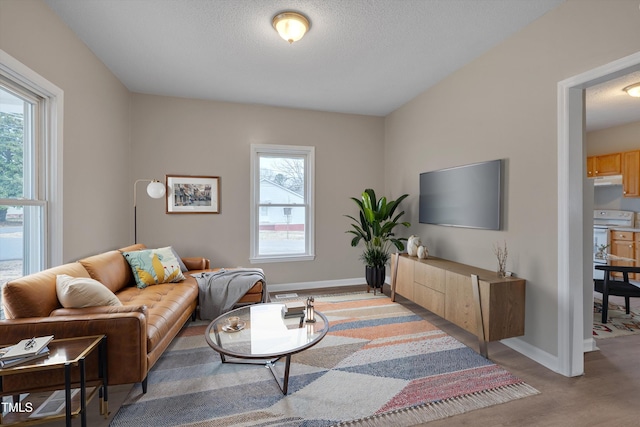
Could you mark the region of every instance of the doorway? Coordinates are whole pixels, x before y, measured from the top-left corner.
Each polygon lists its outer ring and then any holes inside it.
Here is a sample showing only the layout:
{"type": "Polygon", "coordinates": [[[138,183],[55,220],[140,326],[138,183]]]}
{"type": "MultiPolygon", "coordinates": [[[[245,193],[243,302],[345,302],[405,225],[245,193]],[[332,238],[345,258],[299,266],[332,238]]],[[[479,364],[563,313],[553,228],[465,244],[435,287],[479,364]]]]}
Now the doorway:
{"type": "Polygon", "coordinates": [[[585,318],[585,310],[592,310],[587,301],[592,301],[592,295],[586,296],[586,288],[591,292],[591,261],[592,253],[585,243],[585,233],[591,226],[585,227],[585,201],[583,189],[585,173],[584,122],[584,89],[640,69],[640,52],[565,80],[558,83],[558,330],[558,361],[557,372],[567,376],[576,376],[584,374],[584,358],[585,342],[584,338],[585,318]]]}

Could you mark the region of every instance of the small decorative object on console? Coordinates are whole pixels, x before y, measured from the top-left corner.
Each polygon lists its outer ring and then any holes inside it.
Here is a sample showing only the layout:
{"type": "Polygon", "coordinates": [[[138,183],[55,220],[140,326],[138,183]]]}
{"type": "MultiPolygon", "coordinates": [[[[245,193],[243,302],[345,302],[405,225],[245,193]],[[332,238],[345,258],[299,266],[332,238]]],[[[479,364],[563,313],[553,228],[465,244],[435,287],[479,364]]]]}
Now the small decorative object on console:
{"type": "Polygon", "coordinates": [[[421,241],[419,237],[415,235],[411,235],[408,239],[407,246],[407,252],[409,256],[417,256],[418,254],[418,249],[421,244],[421,241]]]}
{"type": "Polygon", "coordinates": [[[504,247],[502,247],[497,243],[494,244],[494,254],[496,255],[498,263],[498,268],[497,273],[498,277],[502,277],[502,278],[506,277],[506,266],[508,253],[506,241],[504,241],[504,247]]]}
{"type": "Polygon", "coordinates": [[[417,257],[420,259],[427,259],[429,254],[428,249],[424,246],[419,246],[417,252],[417,257]]]}
{"type": "Polygon", "coordinates": [[[306,308],[306,322],[308,323],[312,323],[316,322],[315,315],[315,310],[313,305],[314,301],[314,297],[312,296],[308,298],[307,297],[306,308]]]}

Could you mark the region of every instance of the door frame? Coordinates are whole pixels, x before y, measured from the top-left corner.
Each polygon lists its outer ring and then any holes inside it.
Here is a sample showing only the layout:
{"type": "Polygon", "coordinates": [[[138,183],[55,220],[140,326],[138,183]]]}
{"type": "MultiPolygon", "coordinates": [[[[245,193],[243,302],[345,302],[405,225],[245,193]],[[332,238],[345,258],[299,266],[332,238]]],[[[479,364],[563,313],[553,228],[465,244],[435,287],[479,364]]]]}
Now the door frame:
{"type": "Polygon", "coordinates": [[[590,308],[585,306],[584,292],[591,291],[591,279],[584,274],[584,265],[591,262],[591,251],[586,250],[584,235],[583,182],[586,173],[584,99],[584,89],[640,69],[640,52],[628,56],[564,80],[558,83],[558,287],[558,372],[566,376],[576,376],[584,374],[584,312],[590,308]]]}

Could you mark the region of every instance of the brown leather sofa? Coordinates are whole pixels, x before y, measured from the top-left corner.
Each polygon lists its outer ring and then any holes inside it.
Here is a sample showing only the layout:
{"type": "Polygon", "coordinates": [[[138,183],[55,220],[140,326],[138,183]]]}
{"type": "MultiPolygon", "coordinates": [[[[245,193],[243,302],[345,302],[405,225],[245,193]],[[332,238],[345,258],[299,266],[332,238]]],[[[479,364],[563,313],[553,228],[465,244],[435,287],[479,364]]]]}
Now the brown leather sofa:
{"type": "MultiPolygon", "coordinates": [[[[195,312],[198,302],[198,283],[190,274],[210,270],[210,261],[205,258],[181,258],[188,270],[183,282],[159,284],[140,289],[136,287],[131,269],[121,252],[144,249],[144,245],[140,244],[99,254],[23,277],[6,283],[2,290],[2,300],[7,320],[0,321],[0,345],[11,345],[22,339],[53,334],[55,338],[62,338],[105,334],[107,338],[108,378],[109,385],[127,384],[141,382],[145,393],[147,374],[179,331],[190,318],[195,319],[195,312]],[[123,305],[80,308],[63,308],[58,300],[56,290],[56,277],[59,273],[75,277],[87,277],[97,280],[114,292],[123,305]]],[[[3,378],[3,392],[9,392],[45,390],[61,382],[56,373],[44,371],[37,374],[14,375],[3,378]]],[[[256,303],[264,300],[263,294],[266,290],[262,282],[257,282],[238,303],[256,303]]],[[[87,359],[87,374],[97,371],[97,354],[87,359]]]]}

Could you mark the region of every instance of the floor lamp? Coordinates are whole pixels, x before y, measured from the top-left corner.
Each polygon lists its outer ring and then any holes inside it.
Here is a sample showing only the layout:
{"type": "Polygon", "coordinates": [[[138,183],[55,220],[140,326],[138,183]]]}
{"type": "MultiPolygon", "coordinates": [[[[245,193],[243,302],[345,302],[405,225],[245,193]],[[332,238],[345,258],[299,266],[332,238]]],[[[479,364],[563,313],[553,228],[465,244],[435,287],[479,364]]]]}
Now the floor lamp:
{"type": "Polygon", "coordinates": [[[137,196],[136,187],[139,182],[149,182],[147,189],[147,194],[152,198],[157,199],[163,197],[165,193],[165,185],[160,182],[156,180],[144,179],[137,179],[134,184],[134,244],[137,244],[137,196]]]}

